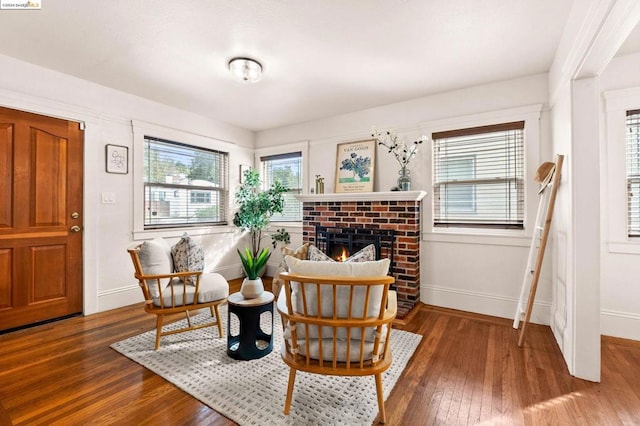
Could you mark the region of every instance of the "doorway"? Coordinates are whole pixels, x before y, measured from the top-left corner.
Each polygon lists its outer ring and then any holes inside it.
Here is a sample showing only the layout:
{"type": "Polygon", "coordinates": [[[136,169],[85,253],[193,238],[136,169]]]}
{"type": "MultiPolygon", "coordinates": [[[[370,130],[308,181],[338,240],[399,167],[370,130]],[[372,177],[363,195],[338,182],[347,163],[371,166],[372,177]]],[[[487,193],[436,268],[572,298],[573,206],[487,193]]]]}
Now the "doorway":
{"type": "Polygon", "coordinates": [[[67,316],[82,312],[82,296],[83,160],[83,132],[78,123],[0,107],[0,331],[67,316]]]}

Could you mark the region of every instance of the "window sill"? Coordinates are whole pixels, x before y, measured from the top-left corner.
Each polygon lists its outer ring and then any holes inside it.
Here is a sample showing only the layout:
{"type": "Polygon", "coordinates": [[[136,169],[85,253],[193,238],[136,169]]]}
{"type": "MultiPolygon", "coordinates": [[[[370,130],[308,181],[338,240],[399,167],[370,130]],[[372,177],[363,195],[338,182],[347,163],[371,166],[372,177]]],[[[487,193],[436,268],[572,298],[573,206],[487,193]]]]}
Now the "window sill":
{"type": "Polygon", "coordinates": [[[222,225],[224,226],[193,227],[163,229],[141,230],[132,232],[134,241],[153,239],[157,237],[166,238],[180,238],[185,232],[191,236],[195,236],[232,233],[239,230],[234,226],[222,225]]]}
{"type": "Polygon", "coordinates": [[[479,229],[475,230],[463,229],[458,228],[454,230],[433,230],[430,232],[424,232],[422,236],[422,241],[435,242],[486,245],[508,246],[521,247],[528,247],[531,245],[532,237],[527,235],[524,230],[493,230],[479,229]]]}
{"type": "Polygon", "coordinates": [[[302,222],[300,221],[283,221],[281,222],[277,221],[273,221],[269,223],[268,230],[275,230],[282,227],[287,228],[302,228],[303,226],[302,222]]]}
{"type": "Polygon", "coordinates": [[[607,249],[609,253],[614,254],[640,254],[640,241],[634,241],[614,242],[609,242],[607,245],[607,249]]]}

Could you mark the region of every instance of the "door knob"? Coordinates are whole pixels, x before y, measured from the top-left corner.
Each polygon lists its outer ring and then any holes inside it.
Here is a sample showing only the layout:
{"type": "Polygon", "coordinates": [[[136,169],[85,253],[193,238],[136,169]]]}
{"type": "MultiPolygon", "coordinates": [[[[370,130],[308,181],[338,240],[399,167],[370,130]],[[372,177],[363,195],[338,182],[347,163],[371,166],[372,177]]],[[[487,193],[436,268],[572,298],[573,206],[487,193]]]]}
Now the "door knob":
{"type": "Polygon", "coordinates": [[[70,230],[71,232],[76,233],[80,231],[82,229],[79,226],[75,225],[70,228],[70,230]]]}

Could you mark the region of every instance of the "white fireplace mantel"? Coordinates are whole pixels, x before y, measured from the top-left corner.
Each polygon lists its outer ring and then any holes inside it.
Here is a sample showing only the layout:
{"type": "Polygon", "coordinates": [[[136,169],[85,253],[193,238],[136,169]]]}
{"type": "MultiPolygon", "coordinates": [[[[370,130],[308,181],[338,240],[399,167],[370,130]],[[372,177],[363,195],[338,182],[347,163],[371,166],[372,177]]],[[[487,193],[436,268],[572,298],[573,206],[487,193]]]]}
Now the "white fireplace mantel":
{"type": "Polygon", "coordinates": [[[369,201],[420,201],[427,195],[427,191],[390,191],[386,192],[373,192],[351,193],[339,193],[317,194],[312,194],[296,195],[296,199],[302,202],[346,202],[369,201]]]}

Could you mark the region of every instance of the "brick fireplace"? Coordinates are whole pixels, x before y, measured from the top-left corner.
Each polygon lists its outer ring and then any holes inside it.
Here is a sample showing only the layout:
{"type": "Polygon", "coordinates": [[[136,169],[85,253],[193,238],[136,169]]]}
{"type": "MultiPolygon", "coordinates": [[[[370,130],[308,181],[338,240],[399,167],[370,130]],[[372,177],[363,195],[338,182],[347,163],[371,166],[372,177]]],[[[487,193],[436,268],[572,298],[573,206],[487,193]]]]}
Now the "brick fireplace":
{"type": "Polygon", "coordinates": [[[421,201],[427,193],[423,191],[413,191],[399,192],[380,192],[370,193],[301,195],[297,197],[303,204],[303,242],[316,243],[316,226],[382,229],[394,230],[395,238],[392,270],[396,280],[395,285],[398,295],[398,318],[403,318],[410,312],[420,299],[420,275],[421,201]]]}

